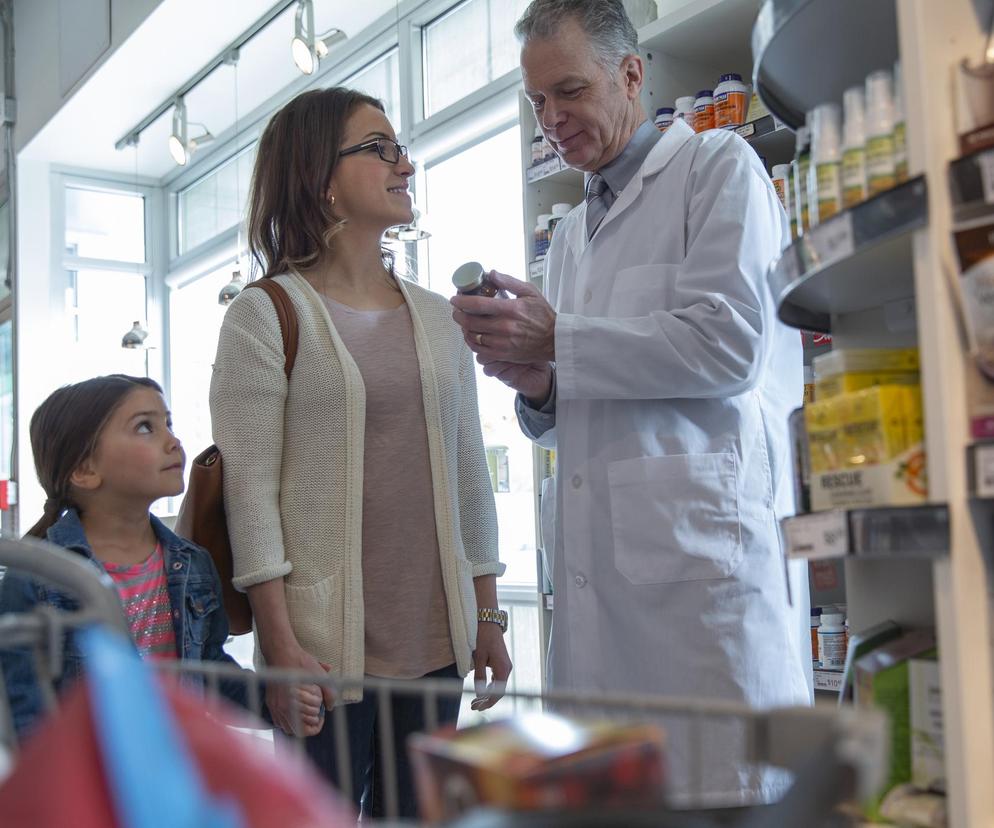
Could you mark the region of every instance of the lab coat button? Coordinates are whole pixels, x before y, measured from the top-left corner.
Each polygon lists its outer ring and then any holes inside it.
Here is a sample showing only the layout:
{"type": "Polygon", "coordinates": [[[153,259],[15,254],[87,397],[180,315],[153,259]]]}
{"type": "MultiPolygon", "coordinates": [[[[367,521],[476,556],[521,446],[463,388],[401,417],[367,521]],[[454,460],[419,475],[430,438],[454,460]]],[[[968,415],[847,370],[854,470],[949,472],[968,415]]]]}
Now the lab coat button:
{"type": "Polygon", "coordinates": [[[571,481],[573,488],[578,489],[582,486],[582,478],[578,473],[572,477],[571,481]]]}
{"type": "Polygon", "coordinates": [[[577,574],[574,579],[574,582],[578,588],[583,588],[587,584],[587,580],[585,576],[581,574],[577,574]]]}

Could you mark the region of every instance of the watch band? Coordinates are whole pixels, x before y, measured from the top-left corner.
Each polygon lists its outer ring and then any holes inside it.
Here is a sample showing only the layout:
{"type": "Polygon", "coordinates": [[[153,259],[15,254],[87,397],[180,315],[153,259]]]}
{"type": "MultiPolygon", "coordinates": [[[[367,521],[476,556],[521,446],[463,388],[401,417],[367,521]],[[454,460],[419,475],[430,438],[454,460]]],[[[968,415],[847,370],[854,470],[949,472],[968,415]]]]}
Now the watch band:
{"type": "Polygon", "coordinates": [[[506,633],[508,625],[508,614],[506,611],[493,608],[480,608],[478,611],[478,622],[486,622],[498,624],[501,628],[502,632],[506,633]]]}

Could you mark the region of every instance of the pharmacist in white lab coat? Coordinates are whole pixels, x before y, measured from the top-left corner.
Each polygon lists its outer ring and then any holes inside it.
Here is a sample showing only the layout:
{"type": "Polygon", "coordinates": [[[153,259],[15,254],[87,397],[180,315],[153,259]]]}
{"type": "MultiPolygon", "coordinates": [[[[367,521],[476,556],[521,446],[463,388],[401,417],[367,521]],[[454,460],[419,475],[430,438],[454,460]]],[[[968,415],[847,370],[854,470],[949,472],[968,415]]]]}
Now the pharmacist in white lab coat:
{"type": "MultiPolygon", "coordinates": [[[[557,449],[557,486],[543,501],[546,547],[553,550],[554,617],[549,665],[550,688],[734,700],[763,708],[811,703],[806,575],[793,564],[786,575],[777,523],[793,509],[786,417],[802,400],[801,336],[779,323],[764,274],[788,238],[787,220],[758,156],[740,137],[719,130],[697,135],[682,121],[661,136],[647,120],[639,98],[643,75],[634,32],[618,0],[534,0],[518,25],[524,86],[547,137],[567,164],[588,173],[588,198],[557,226],[545,264],[545,299],[529,285],[496,273],[494,279],[518,298],[454,297],[455,318],[488,374],[517,389],[520,426],[542,446],[557,449]]],[[[672,721],[674,794],[695,803],[734,804],[778,797],[784,776],[741,765],[742,735],[731,726],[706,729],[699,778],[682,724],[672,721]]]]}

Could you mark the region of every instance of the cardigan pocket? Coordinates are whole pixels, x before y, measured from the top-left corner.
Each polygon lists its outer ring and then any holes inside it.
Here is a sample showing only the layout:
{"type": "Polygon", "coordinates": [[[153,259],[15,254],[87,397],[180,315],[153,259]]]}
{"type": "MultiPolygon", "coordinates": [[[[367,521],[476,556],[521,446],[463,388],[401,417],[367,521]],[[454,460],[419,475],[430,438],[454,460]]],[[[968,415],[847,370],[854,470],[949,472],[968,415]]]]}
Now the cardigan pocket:
{"type": "Polygon", "coordinates": [[[473,575],[473,564],[464,558],[457,558],[459,581],[459,588],[468,643],[471,649],[475,651],[477,626],[477,608],[473,575]]]}
{"type": "Polygon", "coordinates": [[[296,586],[285,583],[285,593],[290,623],[300,645],[308,653],[321,660],[332,659],[330,666],[339,671],[342,667],[344,636],[344,610],[342,576],[335,574],[308,586],[296,586]]]}

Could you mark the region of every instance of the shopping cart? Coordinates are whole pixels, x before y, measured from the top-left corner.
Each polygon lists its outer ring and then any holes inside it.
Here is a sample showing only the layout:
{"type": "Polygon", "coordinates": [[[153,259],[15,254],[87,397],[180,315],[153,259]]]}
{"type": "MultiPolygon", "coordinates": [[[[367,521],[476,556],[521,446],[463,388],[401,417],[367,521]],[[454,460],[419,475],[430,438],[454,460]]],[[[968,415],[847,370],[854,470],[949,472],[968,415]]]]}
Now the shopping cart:
{"type": "MultiPolygon", "coordinates": [[[[759,711],[738,704],[706,700],[571,693],[532,693],[515,691],[489,712],[494,715],[515,706],[551,707],[559,714],[634,722],[680,719],[688,743],[682,755],[689,757],[690,809],[680,811],[585,813],[580,814],[472,812],[455,823],[461,828],[575,828],[619,826],[666,828],[774,828],[811,828],[848,823],[836,816],[839,804],[868,796],[880,789],[886,764],[887,723],[877,712],[833,707],[793,708],[759,711]],[[701,762],[701,744],[709,728],[733,722],[744,736],[742,760],[786,769],[793,774],[793,783],[784,798],[774,805],[720,812],[694,806],[694,794],[704,790],[705,771],[701,762]]],[[[127,627],[112,581],[76,555],[40,542],[0,539],[0,565],[53,585],[78,599],[78,610],[60,613],[43,606],[32,612],[0,618],[0,647],[31,647],[45,690],[44,703],[53,709],[59,702],[51,685],[60,674],[64,631],[99,624],[126,635],[127,627]]],[[[415,696],[422,701],[427,733],[437,727],[437,700],[474,694],[462,682],[447,680],[398,681],[368,678],[361,683],[361,690],[375,695],[378,705],[380,746],[385,763],[382,780],[386,812],[394,822],[398,806],[397,771],[393,764],[391,700],[395,695],[415,696]]],[[[207,705],[222,705],[218,691],[223,678],[245,681],[249,707],[260,713],[265,683],[323,684],[337,696],[355,686],[330,675],[267,668],[252,672],[217,663],[157,661],[156,667],[205,688],[207,705]]],[[[328,714],[335,725],[335,745],[341,791],[352,791],[345,708],[338,704],[328,714]]],[[[0,675],[0,751],[16,758],[17,739],[0,675]]],[[[281,739],[299,747],[298,740],[281,739]]]]}

